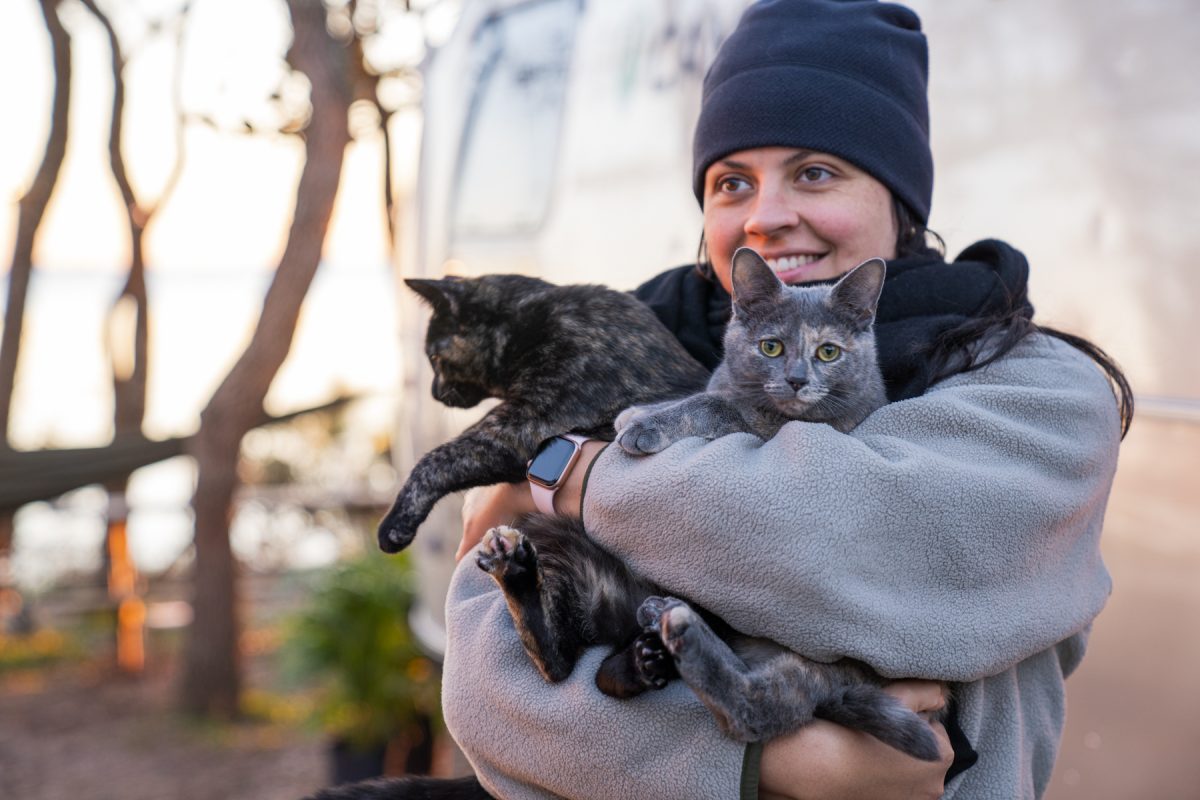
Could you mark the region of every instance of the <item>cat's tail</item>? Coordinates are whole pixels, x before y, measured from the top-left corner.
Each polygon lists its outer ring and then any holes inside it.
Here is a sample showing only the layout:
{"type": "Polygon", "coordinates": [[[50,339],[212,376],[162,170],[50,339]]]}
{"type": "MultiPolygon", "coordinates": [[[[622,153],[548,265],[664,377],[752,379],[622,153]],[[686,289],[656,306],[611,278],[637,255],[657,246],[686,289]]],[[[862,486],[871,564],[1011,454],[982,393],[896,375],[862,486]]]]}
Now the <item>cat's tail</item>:
{"type": "Polygon", "coordinates": [[[450,779],[408,776],[410,777],[375,779],[323,789],[304,800],[493,800],[474,776],[450,779]]]}
{"type": "Polygon", "coordinates": [[[888,745],[916,758],[927,761],[936,761],[940,756],[938,742],[929,724],[896,698],[873,685],[862,684],[845,687],[826,700],[818,704],[814,711],[814,716],[873,736],[888,745]]]}

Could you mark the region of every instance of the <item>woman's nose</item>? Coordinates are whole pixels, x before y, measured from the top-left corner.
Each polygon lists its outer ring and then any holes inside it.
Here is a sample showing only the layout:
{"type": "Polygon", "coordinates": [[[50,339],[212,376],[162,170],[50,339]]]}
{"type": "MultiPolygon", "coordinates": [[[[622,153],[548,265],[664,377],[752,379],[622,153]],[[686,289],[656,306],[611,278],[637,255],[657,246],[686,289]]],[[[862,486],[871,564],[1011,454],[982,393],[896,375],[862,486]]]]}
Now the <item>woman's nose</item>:
{"type": "Polygon", "coordinates": [[[798,222],[798,214],[789,204],[784,192],[764,189],[757,195],[749,216],[744,225],[744,232],[749,235],[769,237],[782,230],[795,226],[798,222]]]}

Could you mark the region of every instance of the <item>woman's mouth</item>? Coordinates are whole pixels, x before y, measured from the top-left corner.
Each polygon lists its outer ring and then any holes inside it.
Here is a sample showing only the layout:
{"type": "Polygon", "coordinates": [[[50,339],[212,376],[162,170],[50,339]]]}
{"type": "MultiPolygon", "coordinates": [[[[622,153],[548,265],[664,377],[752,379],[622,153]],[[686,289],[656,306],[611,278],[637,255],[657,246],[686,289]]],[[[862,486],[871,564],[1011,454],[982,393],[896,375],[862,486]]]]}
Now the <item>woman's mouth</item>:
{"type": "Polygon", "coordinates": [[[803,281],[813,273],[812,265],[822,260],[828,253],[808,254],[790,255],[765,259],[768,265],[783,282],[788,283],[803,281]]]}

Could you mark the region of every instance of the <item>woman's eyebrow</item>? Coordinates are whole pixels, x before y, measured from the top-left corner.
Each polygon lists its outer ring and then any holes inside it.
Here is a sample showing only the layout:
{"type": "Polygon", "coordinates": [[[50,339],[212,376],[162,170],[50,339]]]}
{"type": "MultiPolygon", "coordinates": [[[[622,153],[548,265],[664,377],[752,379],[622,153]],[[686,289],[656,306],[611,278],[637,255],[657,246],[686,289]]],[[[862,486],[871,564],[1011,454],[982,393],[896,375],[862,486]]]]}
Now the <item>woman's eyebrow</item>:
{"type": "Polygon", "coordinates": [[[814,155],[815,151],[804,149],[798,149],[795,153],[787,158],[784,162],[784,167],[789,167],[814,155]]]}
{"type": "MultiPolygon", "coordinates": [[[[782,166],[789,167],[813,155],[816,151],[805,149],[797,149],[794,153],[786,158],[782,166]]],[[[719,163],[731,169],[744,170],[751,169],[749,164],[735,160],[726,158],[728,159],[721,159],[719,163]]]]}

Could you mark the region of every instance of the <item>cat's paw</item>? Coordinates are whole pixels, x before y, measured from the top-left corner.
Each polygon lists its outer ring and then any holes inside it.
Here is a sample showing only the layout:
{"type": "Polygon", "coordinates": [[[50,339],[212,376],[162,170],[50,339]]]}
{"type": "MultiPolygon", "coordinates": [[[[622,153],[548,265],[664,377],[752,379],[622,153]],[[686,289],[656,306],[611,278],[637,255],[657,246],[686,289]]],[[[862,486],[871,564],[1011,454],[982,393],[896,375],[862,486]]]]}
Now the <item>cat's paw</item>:
{"type": "Polygon", "coordinates": [[[664,688],[670,680],[678,675],[671,655],[656,632],[648,630],[639,635],[633,645],[633,662],[636,675],[641,684],[649,688],[660,689],[664,688]]]}
{"type": "Polygon", "coordinates": [[[699,620],[698,616],[692,608],[682,601],[672,598],[668,598],[666,606],[658,617],[658,633],[664,645],[671,655],[678,658],[686,646],[688,639],[688,634],[699,620]]]}
{"type": "Polygon", "coordinates": [[[613,426],[615,431],[619,433],[634,419],[646,413],[646,406],[632,406],[620,412],[614,421],[613,426]]]}
{"type": "Polygon", "coordinates": [[[637,624],[644,629],[657,632],[659,619],[672,602],[677,603],[682,602],[672,598],[653,596],[648,596],[639,607],[636,613],[637,624]]]}
{"type": "Polygon", "coordinates": [[[381,550],[387,553],[395,553],[407,547],[415,537],[420,522],[414,523],[406,513],[394,508],[381,522],[378,528],[378,542],[381,550]]]}
{"type": "Polygon", "coordinates": [[[476,557],[476,563],[483,570],[499,580],[504,577],[509,577],[529,569],[535,558],[535,551],[533,546],[519,530],[506,526],[497,526],[487,531],[481,541],[476,557]]]}
{"type": "Polygon", "coordinates": [[[627,420],[625,426],[619,430],[616,441],[621,448],[632,455],[646,455],[660,452],[673,443],[662,426],[658,424],[653,415],[636,415],[627,420]]]}

